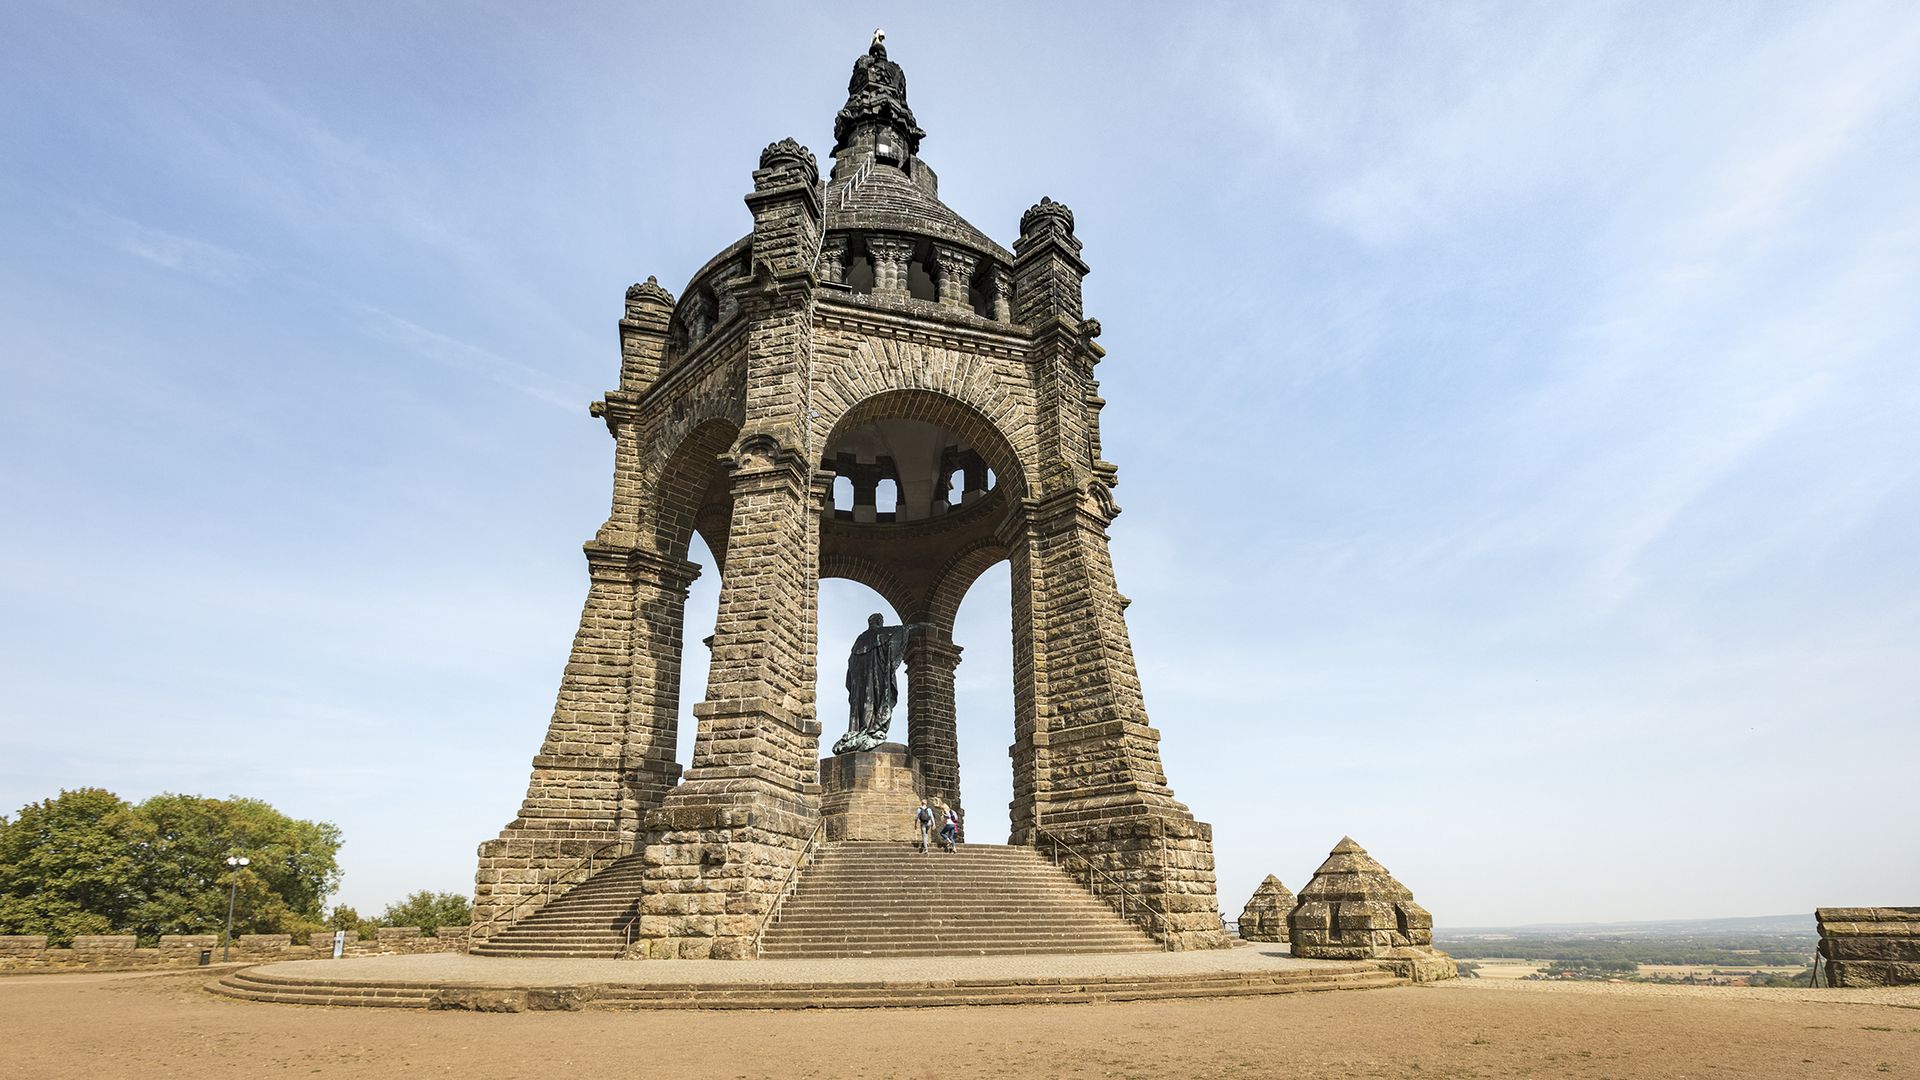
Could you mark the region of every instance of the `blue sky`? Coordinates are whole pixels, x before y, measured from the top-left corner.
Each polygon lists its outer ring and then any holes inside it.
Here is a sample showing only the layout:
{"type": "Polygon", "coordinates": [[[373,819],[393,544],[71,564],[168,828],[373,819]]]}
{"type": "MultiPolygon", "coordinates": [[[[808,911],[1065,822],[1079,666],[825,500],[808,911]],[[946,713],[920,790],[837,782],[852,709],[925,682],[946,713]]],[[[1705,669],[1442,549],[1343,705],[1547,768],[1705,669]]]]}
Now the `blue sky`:
{"type": "MultiPolygon", "coordinates": [[[[1176,792],[1215,828],[1223,907],[1233,913],[1267,872],[1298,888],[1343,833],[1369,847],[1448,925],[1783,913],[1825,904],[1920,902],[1920,422],[1920,10],[1901,4],[1046,6],[977,4],[950,15],[892,5],[123,5],[25,0],[0,11],[0,807],[79,787],[250,795],[345,828],[343,901],[375,909],[411,888],[468,889],[474,848],[515,814],[587,584],[579,547],[606,514],[612,443],[585,405],[617,379],[616,322],[625,285],[654,273],[671,289],[750,224],[741,200],[761,146],[788,135],[825,154],[852,60],[884,25],[948,202],[1004,243],[1043,193],[1073,206],[1090,265],[1087,311],[1104,323],[1105,454],[1122,467],[1113,548],[1152,717],[1176,792]]],[[[1011,701],[1006,568],[971,595],[960,619],[963,783],[975,838],[1004,830],[1011,701]]],[[[828,685],[872,595],[830,582],[821,599],[828,685]]],[[[716,592],[709,573],[691,598],[692,637],[709,633],[716,592]]]]}

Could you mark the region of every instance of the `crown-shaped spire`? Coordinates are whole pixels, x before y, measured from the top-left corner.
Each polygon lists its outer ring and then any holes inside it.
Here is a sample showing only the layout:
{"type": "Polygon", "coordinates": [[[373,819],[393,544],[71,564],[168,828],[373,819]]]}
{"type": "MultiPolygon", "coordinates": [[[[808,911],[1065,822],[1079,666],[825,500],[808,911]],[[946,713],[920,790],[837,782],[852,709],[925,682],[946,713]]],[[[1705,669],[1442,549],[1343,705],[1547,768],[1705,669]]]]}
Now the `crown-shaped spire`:
{"type": "Polygon", "coordinates": [[[908,155],[915,154],[925,133],[917,126],[907,102],[906,81],[902,67],[888,58],[883,31],[876,30],[868,51],[855,61],[848,89],[848,100],[835,118],[835,154],[851,145],[864,129],[877,129],[874,133],[891,132],[908,155]]]}

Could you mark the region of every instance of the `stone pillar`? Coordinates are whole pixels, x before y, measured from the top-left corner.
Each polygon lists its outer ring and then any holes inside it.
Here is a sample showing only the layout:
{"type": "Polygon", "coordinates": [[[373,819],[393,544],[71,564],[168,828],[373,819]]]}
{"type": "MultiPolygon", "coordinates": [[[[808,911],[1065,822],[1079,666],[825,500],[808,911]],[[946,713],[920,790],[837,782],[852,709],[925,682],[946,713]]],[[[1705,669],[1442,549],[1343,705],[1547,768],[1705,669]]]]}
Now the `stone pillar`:
{"type": "Polygon", "coordinates": [[[1217,908],[1210,829],[1172,796],[1158,754],[1159,733],[1148,724],[1100,514],[1082,498],[1069,494],[1026,508],[1025,536],[1013,555],[1017,687],[1030,685],[1030,703],[1016,695],[1015,794],[1012,817],[1015,843],[1044,843],[1047,833],[1089,856],[1167,917],[1167,923],[1141,923],[1179,949],[1228,945],[1217,908]]]}
{"type": "Polygon", "coordinates": [[[976,453],[970,453],[963,458],[963,479],[962,500],[963,504],[972,502],[976,498],[986,493],[988,489],[988,468],[986,462],[976,453]]]}
{"type": "Polygon", "coordinates": [[[521,813],[495,839],[480,845],[474,904],[476,935],[488,936],[535,912],[544,899],[517,906],[594,852],[607,859],[633,850],[643,816],[659,804],[680,778],[676,754],[681,641],[687,588],[700,571],[697,564],[596,541],[586,545],[591,585],[547,733],[533,766],[521,813]]]}
{"type": "Polygon", "coordinates": [[[934,250],[935,260],[939,271],[938,290],[938,301],[943,306],[970,309],[969,286],[978,258],[974,253],[937,245],[934,250]]]}
{"type": "Polygon", "coordinates": [[[1013,288],[1011,273],[1005,268],[997,264],[992,268],[991,275],[994,293],[992,299],[992,320],[1005,323],[1012,321],[1012,311],[1011,300],[1013,288]]]}
{"type": "Polygon", "coordinates": [[[875,276],[874,293],[886,295],[905,296],[909,293],[909,266],[915,245],[913,241],[883,237],[869,237],[867,245],[875,276]]]}
{"type": "Polygon", "coordinates": [[[759,287],[742,294],[747,371],[744,428],[731,457],[732,508],[706,699],[693,707],[698,727],[692,765],[683,781],[647,819],[642,905],[634,953],[649,958],[751,958],[756,933],[819,821],[818,725],[813,700],[820,507],[830,496],[831,474],[814,470],[808,423],[812,351],[813,264],[820,228],[818,177],[811,153],[788,139],[765,150],[747,202],[754,215],[753,276],[759,287]]]}
{"type": "Polygon", "coordinates": [[[843,235],[828,238],[823,242],[818,270],[821,282],[834,285],[844,284],[849,246],[847,237],[843,235]]]}
{"type": "Polygon", "coordinates": [[[862,466],[850,474],[854,484],[853,519],[857,522],[871,523],[877,520],[877,489],[881,476],[879,468],[870,466],[862,466]]]}
{"type": "Polygon", "coordinates": [[[1218,913],[1210,829],[1172,796],[1158,755],[1158,733],[1148,723],[1110,555],[1107,527],[1119,511],[1110,494],[1118,472],[1099,458],[1093,368],[1103,353],[1092,339],[1098,327],[1082,317],[1081,278],[1087,273],[1068,208],[1044,198],[1023,215],[1016,253],[1013,316],[1034,336],[1027,360],[1031,377],[1044,388],[1036,419],[1040,482],[1010,517],[1004,532],[1012,560],[1016,681],[1014,843],[1043,843],[1051,836],[1086,854],[1165,917],[1140,923],[1178,949],[1229,945],[1218,913]]]}
{"type": "Polygon", "coordinates": [[[963,650],[940,632],[929,630],[909,635],[905,659],[908,676],[908,748],[925,780],[927,796],[959,810],[961,802],[957,748],[956,670],[963,650]]]}

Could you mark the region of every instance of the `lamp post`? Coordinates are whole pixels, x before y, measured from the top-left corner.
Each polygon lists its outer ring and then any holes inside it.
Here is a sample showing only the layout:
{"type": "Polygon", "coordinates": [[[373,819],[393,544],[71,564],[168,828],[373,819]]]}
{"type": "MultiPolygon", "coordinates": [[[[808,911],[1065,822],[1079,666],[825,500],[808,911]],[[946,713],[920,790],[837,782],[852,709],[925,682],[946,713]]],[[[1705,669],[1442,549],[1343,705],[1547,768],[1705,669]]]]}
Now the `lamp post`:
{"type": "Polygon", "coordinates": [[[237,890],[237,874],[239,869],[250,865],[250,859],[243,856],[231,856],[226,859],[226,863],[230,868],[230,897],[225,940],[223,947],[222,963],[230,961],[230,951],[237,890]]]}

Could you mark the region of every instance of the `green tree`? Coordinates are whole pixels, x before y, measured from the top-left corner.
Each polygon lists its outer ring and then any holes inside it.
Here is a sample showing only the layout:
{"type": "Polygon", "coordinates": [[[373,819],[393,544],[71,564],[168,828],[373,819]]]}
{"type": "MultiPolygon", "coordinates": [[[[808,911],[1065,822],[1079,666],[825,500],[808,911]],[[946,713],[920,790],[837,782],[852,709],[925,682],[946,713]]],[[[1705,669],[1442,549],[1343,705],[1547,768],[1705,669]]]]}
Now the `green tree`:
{"type": "Polygon", "coordinates": [[[141,802],[135,810],[139,828],[134,854],[140,868],[140,901],[132,910],[132,928],[144,938],[161,934],[221,932],[225,927],[229,885],[235,888],[234,933],[288,933],[300,936],[321,928],[322,900],[337,887],[341,876],[336,857],[341,840],[336,825],[291,819],[261,800],[241,798],[217,799],[164,793],[141,802]],[[227,857],[247,856],[250,865],[236,870],[226,866],[227,857]]]}
{"type": "Polygon", "coordinates": [[[234,798],[223,800],[165,793],[133,806],[104,789],[82,789],[24,807],[15,820],[0,819],[0,933],[45,933],[61,944],[82,933],[133,932],[148,943],[167,933],[219,932],[225,927],[230,884],[236,897],[234,931],[303,934],[320,928],[322,900],[338,886],[340,831],[331,824],[291,819],[260,800],[234,798]],[[251,865],[236,871],[225,864],[230,855],[246,855],[251,865]]]}
{"type": "Polygon", "coordinates": [[[380,924],[377,920],[364,918],[351,906],[337,904],[332,907],[326,919],[324,929],[357,931],[361,940],[369,940],[373,939],[380,924]]]}
{"type": "Polygon", "coordinates": [[[133,854],[132,837],[137,828],[135,809],[110,791],[92,788],[61,792],[57,797],[24,806],[12,822],[0,815],[0,934],[47,934],[54,944],[68,944],[75,935],[109,932],[127,926],[138,897],[139,869],[133,854]]]}
{"type": "Polygon", "coordinates": [[[420,926],[425,933],[432,934],[441,926],[463,926],[471,923],[471,909],[469,899],[463,894],[422,890],[409,895],[399,903],[388,905],[378,924],[386,926],[420,926]]]}

